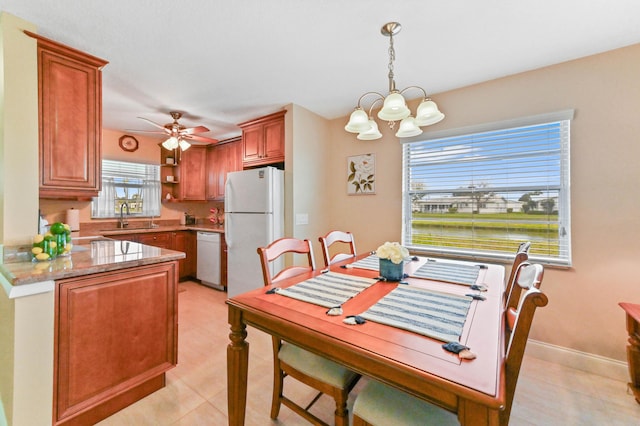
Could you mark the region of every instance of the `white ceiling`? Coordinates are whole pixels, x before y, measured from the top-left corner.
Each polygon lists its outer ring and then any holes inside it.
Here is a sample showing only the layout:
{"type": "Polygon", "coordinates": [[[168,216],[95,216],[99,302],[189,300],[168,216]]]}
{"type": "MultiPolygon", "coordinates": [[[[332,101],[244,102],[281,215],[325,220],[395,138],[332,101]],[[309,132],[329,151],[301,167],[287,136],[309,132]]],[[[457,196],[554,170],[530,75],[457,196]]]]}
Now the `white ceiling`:
{"type": "Polygon", "coordinates": [[[398,89],[417,84],[432,94],[621,47],[640,42],[640,0],[448,0],[322,0],[182,0],[1,0],[0,9],[35,24],[40,34],[109,61],[103,72],[103,124],[104,128],[154,130],[141,116],[160,123],[170,123],[169,110],[184,111],[183,125],[206,125],[212,132],[203,135],[221,139],[240,134],[236,124],[277,110],[292,102],[329,119],[348,115],[365,91],[387,92],[388,39],[380,34],[380,27],[391,20],[402,23],[402,32],[394,37],[396,54],[395,73],[398,89]]]}

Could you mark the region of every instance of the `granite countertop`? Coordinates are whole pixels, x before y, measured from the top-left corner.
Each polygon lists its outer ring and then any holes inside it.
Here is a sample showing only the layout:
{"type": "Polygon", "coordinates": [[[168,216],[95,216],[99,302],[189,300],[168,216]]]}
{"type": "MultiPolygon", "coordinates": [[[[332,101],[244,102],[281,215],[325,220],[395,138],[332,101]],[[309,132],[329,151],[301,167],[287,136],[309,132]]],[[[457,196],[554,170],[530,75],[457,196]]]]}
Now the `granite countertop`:
{"type": "Polygon", "coordinates": [[[157,227],[136,227],[135,225],[125,228],[118,228],[98,230],[88,231],[82,231],[80,235],[87,236],[111,236],[132,234],[164,232],[181,231],[196,231],[207,232],[224,233],[224,225],[202,224],[197,224],[195,225],[161,225],[157,227]]]}
{"type": "Polygon", "coordinates": [[[3,262],[0,266],[0,278],[5,289],[35,283],[74,277],[176,260],[184,258],[185,254],[181,252],[127,241],[122,241],[101,237],[79,237],[72,240],[74,245],[70,255],[57,258],[51,261],[35,262],[31,260],[31,245],[17,246],[3,246],[3,262]]]}

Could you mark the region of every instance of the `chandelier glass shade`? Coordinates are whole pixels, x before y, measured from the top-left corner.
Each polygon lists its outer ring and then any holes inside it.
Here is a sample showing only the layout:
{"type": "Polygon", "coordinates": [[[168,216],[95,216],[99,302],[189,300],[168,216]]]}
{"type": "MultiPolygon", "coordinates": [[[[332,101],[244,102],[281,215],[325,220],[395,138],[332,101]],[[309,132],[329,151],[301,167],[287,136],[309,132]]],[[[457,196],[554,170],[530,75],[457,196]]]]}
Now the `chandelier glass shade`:
{"type": "Polygon", "coordinates": [[[389,57],[389,93],[385,96],[377,92],[367,92],[361,96],[356,107],[350,116],[349,121],[345,127],[346,132],[358,133],[357,138],[361,140],[374,140],[382,137],[377,125],[371,114],[374,106],[379,102],[383,102],[382,107],[377,114],[378,118],[388,122],[390,128],[394,129],[396,121],[401,121],[395,136],[400,137],[409,137],[416,136],[422,133],[421,127],[435,124],[442,120],[445,116],[438,108],[435,102],[428,98],[425,90],[418,86],[410,86],[400,91],[396,89],[393,70],[393,63],[395,59],[395,52],[393,42],[393,36],[400,32],[401,26],[398,22],[391,22],[384,25],[381,30],[381,34],[390,38],[389,57]],[[416,110],[415,117],[411,116],[411,112],[403,95],[407,91],[415,89],[422,93],[422,99],[416,110]],[[362,107],[363,98],[372,96],[376,98],[367,113],[362,107]]]}

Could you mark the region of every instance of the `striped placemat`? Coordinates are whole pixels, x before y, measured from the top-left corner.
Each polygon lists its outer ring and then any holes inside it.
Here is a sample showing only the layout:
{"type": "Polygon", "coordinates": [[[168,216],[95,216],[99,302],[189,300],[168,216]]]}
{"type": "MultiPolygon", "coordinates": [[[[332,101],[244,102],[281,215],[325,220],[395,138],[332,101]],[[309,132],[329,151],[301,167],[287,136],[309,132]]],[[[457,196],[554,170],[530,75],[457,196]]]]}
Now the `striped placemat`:
{"type": "Polygon", "coordinates": [[[414,332],[446,342],[459,341],[472,299],[471,297],[451,294],[401,285],[379,300],[376,304],[360,315],[364,318],[372,321],[414,332]]]}
{"type": "Polygon", "coordinates": [[[326,307],[335,307],[339,306],[376,282],[378,280],[331,272],[328,272],[289,287],[277,290],[277,294],[282,295],[326,307]]]}
{"type": "Polygon", "coordinates": [[[354,268],[366,269],[378,271],[379,269],[379,257],[376,255],[370,255],[366,257],[348,265],[354,268]]]}
{"type": "Polygon", "coordinates": [[[410,275],[414,277],[434,280],[466,285],[470,286],[476,283],[479,274],[480,266],[476,265],[461,264],[444,262],[428,261],[410,275]]]}

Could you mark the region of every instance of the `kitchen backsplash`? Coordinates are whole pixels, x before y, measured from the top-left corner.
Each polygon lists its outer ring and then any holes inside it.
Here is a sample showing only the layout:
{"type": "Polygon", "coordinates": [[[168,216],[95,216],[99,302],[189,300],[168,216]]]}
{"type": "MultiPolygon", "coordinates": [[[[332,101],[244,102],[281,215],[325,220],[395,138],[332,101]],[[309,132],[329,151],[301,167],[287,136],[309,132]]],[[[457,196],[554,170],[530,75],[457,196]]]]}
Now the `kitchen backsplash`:
{"type": "MultiPolygon", "coordinates": [[[[91,202],[69,201],[40,199],[40,211],[49,224],[56,222],[65,222],[67,209],[73,208],[79,210],[80,222],[80,230],[91,229],[106,229],[114,223],[117,223],[117,219],[113,218],[109,219],[91,219],[91,202]]],[[[218,212],[224,212],[224,202],[207,202],[203,203],[191,202],[175,202],[173,203],[162,203],[161,217],[153,217],[154,223],[161,225],[171,225],[179,223],[181,218],[185,213],[194,216],[197,224],[214,224],[210,219],[212,216],[212,210],[217,209],[218,212]]],[[[149,223],[150,217],[138,218],[133,217],[128,219],[132,227],[138,222],[149,223]]],[[[36,228],[33,233],[37,233],[36,228]]],[[[217,218],[221,217],[218,213],[217,218]]]]}

